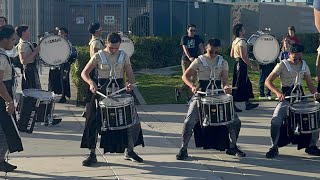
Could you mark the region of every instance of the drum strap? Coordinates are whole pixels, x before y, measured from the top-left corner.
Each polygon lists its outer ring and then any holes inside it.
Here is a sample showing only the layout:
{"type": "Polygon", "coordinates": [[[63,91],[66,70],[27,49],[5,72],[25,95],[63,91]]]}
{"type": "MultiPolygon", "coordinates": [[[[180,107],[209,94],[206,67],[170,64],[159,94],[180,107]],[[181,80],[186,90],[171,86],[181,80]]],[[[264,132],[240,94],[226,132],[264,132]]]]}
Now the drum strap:
{"type": "MultiPolygon", "coordinates": [[[[104,64],[109,64],[109,63],[103,51],[104,50],[99,50],[98,53],[101,59],[103,65],[104,64]]],[[[124,62],[124,55],[125,55],[123,51],[121,49],[120,52],[118,60],[118,64],[123,64],[124,62]]]]}
{"type": "Polygon", "coordinates": [[[33,46],[30,42],[21,42],[17,44],[16,47],[16,48],[21,44],[27,43],[29,46],[29,47],[32,51],[33,52],[34,51],[33,46]]]}
{"type": "MultiPolygon", "coordinates": [[[[290,72],[294,71],[293,70],[288,60],[286,59],[281,61],[285,64],[285,65],[288,71],[290,72]]],[[[302,61],[302,65],[301,72],[305,72],[306,70],[306,63],[303,59],[302,61]]]]}
{"type": "MultiPolygon", "coordinates": [[[[200,55],[199,58],[201,61],[204,67],[210,67],[210,66],[207,62],[204,56],[202,55],[200,55]]],[[[218,61],[217,65],[220,69],[222,65],[222,64],[224,60],[223,60],[222,56],[218,55],[218,61]]]]}
{"type": "Polygon", "coordinates": [[[0,52],[0,54],[5,56],[12,69],[12,75],[11,73],[12,79],[13,81],[15,77],[15,70],[12,64],[8,55],[4,53],[0,52]]]}
{"type": "Polygon", "coordinates": [[[247,42],[245,38],[239,38],[239,40],[234,44],[237,44],[242,40],[246,42],[247,45],[247,42]]]}

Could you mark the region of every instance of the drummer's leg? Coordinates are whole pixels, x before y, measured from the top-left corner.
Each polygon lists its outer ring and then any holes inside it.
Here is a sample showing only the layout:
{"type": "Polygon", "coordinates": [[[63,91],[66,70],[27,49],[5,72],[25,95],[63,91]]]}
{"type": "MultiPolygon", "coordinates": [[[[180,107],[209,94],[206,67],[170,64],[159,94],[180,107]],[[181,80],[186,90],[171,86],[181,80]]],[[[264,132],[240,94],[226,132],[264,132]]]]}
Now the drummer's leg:
{"type": "Polygon", "coordinates": [[[196,124],[199,120],[199,112],[197,103],[198,103],[196,99],[193,99],[189,105],[189,108],[186,116],[184,122],[182,133],[182,143],[181,148],[179,152],[176,156],[177,161],[178,160],[182,160],[188,157],[187,148],[188,148],[188,144],[191,138],[193,131],[193,129],[196,124]]]}
{"type": "Polygon", "coordinates": [[[316,146],[319,138],[319,132],[316,132],[312,133],[312,134],[309,146],[310,147],[316,146]]]}
{"type": "Polygon", "coordinates": [[[305,150],[305,152],[311,155],[318,156],[320,156],[320,151],[318,147],[317,148],[317,144],[319,137],[319,132],[316,132],[312,133],[310,141],[309,148],[308,146],[305,150]]]}
{"type": "Polygon", "coordinates": [[[232,148],[236,147],[237,140],[239,136],[241,126],[241,122],[238,116],[237,115],[237,114],[234,115],[234,119],[233,123],[227,125],[227,126],[229,133],[229,137],[231,142],[230,143],[230,148],[232,148]]]}
{"type": "Polygon", "coordinates": [[[127,132],[128,140],[128,145],[125,154],[125,159],[129,159],[134,160],[138,162],[143,162],[143,159],[137,155],[134,151],[134,147],[137,140],[138,140],[141,129],[141,124],[139,123],[136,124],[128,128],[127,132]]]}

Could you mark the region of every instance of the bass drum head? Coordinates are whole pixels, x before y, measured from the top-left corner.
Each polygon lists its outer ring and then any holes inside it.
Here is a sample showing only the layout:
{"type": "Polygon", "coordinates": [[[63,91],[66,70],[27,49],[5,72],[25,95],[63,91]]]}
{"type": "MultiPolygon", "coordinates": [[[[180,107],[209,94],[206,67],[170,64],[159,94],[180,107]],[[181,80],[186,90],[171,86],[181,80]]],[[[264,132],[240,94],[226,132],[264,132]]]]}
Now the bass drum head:
{"type": "Polygon", "coordinates": [[[271,63],[277,59],[279,55],[280,49],[279,43],[277,39],[273,36],[268,34],[263,34],[258,38],[257,38],[253,46],[253,52],[254,56],[259,63],[263,64],[267,64],[271,63]]]}
{"type": "Polygon", "coordinates": [[[131,39],[126,36],[122,35],[121,37],[122,41],[120,45],[120,49],[124,51],[128,56],[129,58],[133,55],[134,51],[134,45],[131,39]]]}
{"type": "Polygon", "coordinates": [[[48,35],[43,38],[40,43],[40,50],[39,55],[42,60],[46,63],[53,66],[62,64],[66,62],[69,58],[71,53],[71,47],[69,43],[64,37],[57,35],[48,35]]]}

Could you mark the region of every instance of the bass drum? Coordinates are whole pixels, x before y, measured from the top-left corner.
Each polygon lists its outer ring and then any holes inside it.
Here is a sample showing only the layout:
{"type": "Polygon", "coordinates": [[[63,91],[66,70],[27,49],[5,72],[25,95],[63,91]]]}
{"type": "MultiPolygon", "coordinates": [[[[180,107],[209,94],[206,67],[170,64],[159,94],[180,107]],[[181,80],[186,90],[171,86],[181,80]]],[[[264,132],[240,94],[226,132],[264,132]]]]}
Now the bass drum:
{"type": "Polygon", "coordinates": [[[120,45],[120,49],[122,50],[127,54],[129,58],[133,55],[134,51],[134,45],[131,39],[124,35],[121,35],[121,37],[122,41],[120,45]]]}
{"type": "Polygon", "coordinates": [[[57,35],[47,35],[41,39],[40,46],[40,50],[39,55],[42,60],[47,64],[52,66],[56,66],[64,63],[67,62],[71,54],[72,50],[72,48],[70,44],[64,37],[57,35]]]}
{"type": "Polygon", "coordinates": [[[270,34],[264,33],[256,33],[258,34],[253,34],[248,40],[247,42],[249,46],[248,53],[250,59],[254,59],[258,61],[261,64],[269,64],[273,62],[278,58],[280,51],[280,46],[278,41],[277,38],[270,34]]]}

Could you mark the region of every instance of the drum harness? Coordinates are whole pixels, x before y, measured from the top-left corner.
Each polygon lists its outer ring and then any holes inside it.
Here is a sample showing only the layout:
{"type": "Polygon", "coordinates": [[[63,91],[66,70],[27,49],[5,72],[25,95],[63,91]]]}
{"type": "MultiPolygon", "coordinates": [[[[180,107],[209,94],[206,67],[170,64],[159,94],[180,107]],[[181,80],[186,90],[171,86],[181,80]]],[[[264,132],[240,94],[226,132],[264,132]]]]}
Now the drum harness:
{"type": "MultiPolygon", "coordinates": [[[[120,87],[117,81],[116,69],[114,68],[120,64],[124,64],[125,57],[125,53],[121,50],[120,51],[117,63],[113,64],[115,65],[110,64],[105,55],[103,51],[104,50],[99,50],[98,53],[101,59],[102,63],[103,64],[108,65],[110,69],[109,80],[108,84],[106,86],[106,95],[108,96],[104,96],[102,97],[108,98],[112,98],[112,95],[116,95],[115,94],[120,92],[123,91],[120,87]]],[[[102,131],[106,131],[107,129],[105,119],[102,120],[102,125],[101,129],[102,131]]],[[[98,108],[99,107],[97,99],[95,102],[96,104],[96,108],[98,108]]],[[[102,96],[103,95],[102,93],[98,93],[98,90],[97,93],[98,94],[102,96]]],[[[113,98],[116,102],[117,100],[113,98]]]]}
{"type": "MultiPolygon", "coordinates": [[[[282,61],[286,67],[292,78],[292,73],[296,73],[296,76],[295,80],[294,85],[290,93],[290,104],[291,106],[294,102],[294,100],[295,98],[298,102],[302,100],[302,95],[303,97],[301,86],[301,80],[306,71],[306,63],[303,59],[302,62],[302,67],[300,72],[297,72],[293,70],[288,60],[286,59],[284,60],[282,60],[282,61]],[[296,91],[295,93],[293,92],[296,91]],[[291,95],[294,94],[296,95],[291,95]]],[[[294,134],[300,135],[300,124],[297,124],[296,129],[295,127],[294,134]]],[[[289,108],[287,108],[287,116],[289,116],[289,108]]]]}

